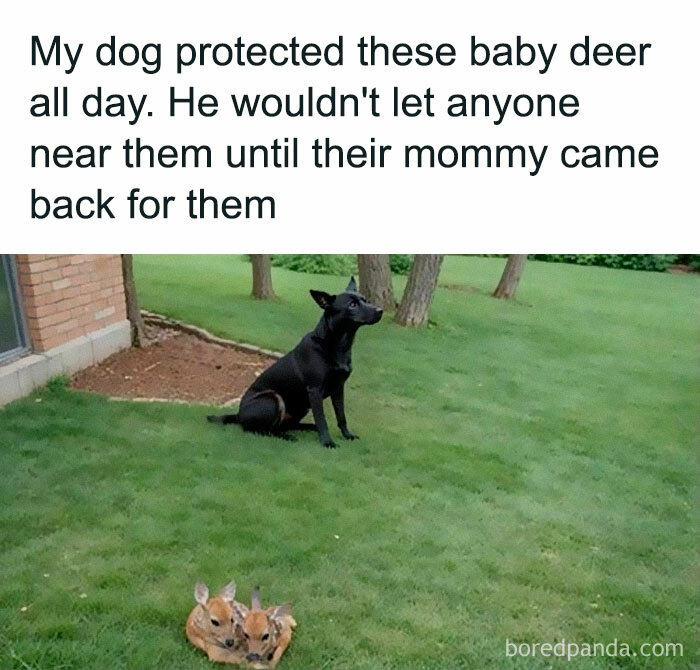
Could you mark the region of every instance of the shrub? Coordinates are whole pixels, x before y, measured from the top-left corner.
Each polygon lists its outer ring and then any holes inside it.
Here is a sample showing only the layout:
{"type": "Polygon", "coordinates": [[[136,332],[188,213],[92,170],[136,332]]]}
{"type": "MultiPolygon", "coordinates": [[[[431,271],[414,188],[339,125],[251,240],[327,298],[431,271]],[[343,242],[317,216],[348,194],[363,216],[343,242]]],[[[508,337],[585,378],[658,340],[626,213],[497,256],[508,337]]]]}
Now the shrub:
{"type": "Polygon", "coordinates": [[[678,255],[644,254],[532,254],[529,258],[550,262],[559,262],[583,265],[593,265],[613,268],[663,272],[676,261],[678,255]]]}
{"type": "MultiPolygon", "coordinates": [[[[606,267],[624,269],[665,272],[670,265],[677,263],[687,265],[696,270],[700,270],[700,255],[622,254],[530,254],[529,258],[542,261],[606,267]]],[[[313,274],[339,275],[343,276],[357,273],[357,255],[347,254],[299,254],[297,255],[272,255],[272,265],[294,271],[313,274]]],[[[390,263],[392,273],[398,275],[408,275],[414,257],[409,254],[391,254],[390,263]]],[[[505,257],[507,254],[483,254],[480,256],[495,257],[505,257]]]]}
{"type": "Polygon", "coordinates": [[[302,254],[292,255],[286,254],[284,255],[272,255],[271,262],[273,266],[284,268],[292,271],[313,274],[336,275],[350,275],[357,272],[356,256],[352,255],[326,254],[302,254]]]}
{"type": "Polygon", "coordinates": [[[413,255],[407,254],[392,254],[390,257],[390,267],[393,274],[402,275],[406,275],[409,273],[412,263],[413,255]]]}
{"type": "Polygon", "coordinates": [[[686,265],[697,271],[700,271],[700,254],[693,255],[691,254],[681,254],[677,256],[676,263],[686,265]]]}
{"type": "MultiPolygon", "coordinates": [[[[531,254],[527,257],[535,260],[583,265],[591,265],[622,269],[629,269],[645,271],[656,271],[663,272],[667,270],[669,266],[676,264],[686,265],[696,271],[700,271],[700,255],[680,254],[663,255],[659,254],[531,254]]],[[[505,258],[508,254],[478,254],[482,257],[490,257],[505,258]]]]}
{"type": "MultiPolygon", "coordinates": [[[[313,274],[342,275],[357,274],[357,255],[345,254],[299,254],[297,255],[272,255],[271,262],[273,266],[285,268],[292,271],[313,274]]],[[[390,264],[392,273],[402,275],[408,274],[412,261],[412,255],[406,254],[395,254],[390,256],[390,264]]]]}

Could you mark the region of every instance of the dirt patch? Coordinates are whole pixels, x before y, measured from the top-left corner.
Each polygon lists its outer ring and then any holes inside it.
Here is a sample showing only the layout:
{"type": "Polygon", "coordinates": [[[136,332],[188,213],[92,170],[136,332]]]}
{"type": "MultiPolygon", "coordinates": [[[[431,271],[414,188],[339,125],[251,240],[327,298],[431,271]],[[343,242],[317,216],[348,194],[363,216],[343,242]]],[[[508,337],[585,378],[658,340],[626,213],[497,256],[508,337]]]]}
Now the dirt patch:
{"type": "Polygon", "coordinates": [[[118,399],[163,400],[222,405],[236,401],[261,372],[277,359],[263,353],[241,349],[208,340],[176,327],[149,323],[147,327],[147,346],[127,350],[114,355],[99,364],[77,373],[71,380],[71,388],[101,393],[118,399]]]}

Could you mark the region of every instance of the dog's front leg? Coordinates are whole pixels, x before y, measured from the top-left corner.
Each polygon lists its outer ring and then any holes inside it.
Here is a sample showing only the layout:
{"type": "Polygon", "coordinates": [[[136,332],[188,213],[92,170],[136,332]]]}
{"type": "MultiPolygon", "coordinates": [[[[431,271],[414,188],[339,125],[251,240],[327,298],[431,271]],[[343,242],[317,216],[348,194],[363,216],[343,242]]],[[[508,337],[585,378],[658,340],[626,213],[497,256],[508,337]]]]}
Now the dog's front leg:
{"type": "Polygon", "coordinates": [[[308,387],[308,393],[310,404],[319,438],[323,446],[329,448],[334,448],[337,446],[332,440],[330,436],[323,408],[323,394],[321,389],[317,387],[308,387]]]}
{"type": "Polygon", "coordinates": [[[344,438],[350,440],[359,439],[359,437],[348,430],[345,414],[344,401],[344,385],[341,385],[338,389],[331,394],[331,398],[338,426],[344,438]]]}

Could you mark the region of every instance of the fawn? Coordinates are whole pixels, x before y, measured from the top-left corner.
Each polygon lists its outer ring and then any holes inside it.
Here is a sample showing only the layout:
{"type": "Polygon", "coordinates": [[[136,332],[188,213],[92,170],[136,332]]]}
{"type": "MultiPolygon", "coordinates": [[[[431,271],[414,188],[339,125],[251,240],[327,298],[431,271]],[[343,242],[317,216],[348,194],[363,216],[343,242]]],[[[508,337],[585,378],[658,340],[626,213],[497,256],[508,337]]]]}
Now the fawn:
{"type": "Polygon", "coordinates": [[[205,652],[211,661],[233,663],[240,663],[244,661],[244,652],[241,646],[243,639],[241,621],[237,619],[234,607],[235,603],[234,599],[236,586],[233,581],[223,587],[217,596],[210,598],[207,586],[200,581],[195,585],[194,594],[197,604],[191,612],[186,622],[186,635],[191,644],[205,652]]]}
{"type": "Polygon", "coordinates": [[[257,668],[268,668],[276,666],[279,660],[290,643],[292,636],[292,630],[296,627],[297,623],[291,615],[291,604],[270,607],[263,610],[261,605],[259,587],[256,587],[251,595],[251,609],[240,603],[234,602],[234,608],[242,623],[243,640],[242,645],[242,651],[246,660],[257,668]]]}

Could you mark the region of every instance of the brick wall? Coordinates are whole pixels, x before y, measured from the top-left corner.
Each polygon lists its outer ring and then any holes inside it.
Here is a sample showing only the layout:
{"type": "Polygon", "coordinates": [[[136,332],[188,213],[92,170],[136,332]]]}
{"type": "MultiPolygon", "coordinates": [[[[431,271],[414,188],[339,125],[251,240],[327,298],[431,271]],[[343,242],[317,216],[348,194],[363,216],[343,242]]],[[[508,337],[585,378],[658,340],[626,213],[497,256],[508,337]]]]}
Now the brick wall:
{"type": "Polygon", "coordinates": [[[31,345],[35,351],[44,352],[69,341],[125,319],[126,312],[120,255],[16,255],[18,279],[23,298],[31,345]]]}

